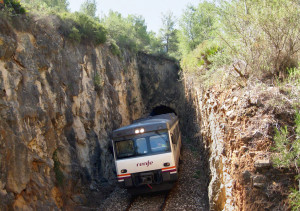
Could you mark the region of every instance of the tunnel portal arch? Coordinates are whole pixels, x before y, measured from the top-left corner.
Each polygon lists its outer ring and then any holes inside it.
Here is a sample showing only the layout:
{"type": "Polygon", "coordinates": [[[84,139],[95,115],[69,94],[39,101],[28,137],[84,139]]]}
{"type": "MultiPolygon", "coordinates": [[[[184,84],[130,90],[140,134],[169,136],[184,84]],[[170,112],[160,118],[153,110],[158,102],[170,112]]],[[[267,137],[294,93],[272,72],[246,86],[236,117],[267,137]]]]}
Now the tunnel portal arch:
{"type": "Polygon", "coordinates": [[[149,115],[150,116],[161,115],[159,114],[174,113],[177,117],[177,114],[174,109],[171,108],[163,105],[159,105],[161,106],[157,106],[153,108],[149,115]]]}

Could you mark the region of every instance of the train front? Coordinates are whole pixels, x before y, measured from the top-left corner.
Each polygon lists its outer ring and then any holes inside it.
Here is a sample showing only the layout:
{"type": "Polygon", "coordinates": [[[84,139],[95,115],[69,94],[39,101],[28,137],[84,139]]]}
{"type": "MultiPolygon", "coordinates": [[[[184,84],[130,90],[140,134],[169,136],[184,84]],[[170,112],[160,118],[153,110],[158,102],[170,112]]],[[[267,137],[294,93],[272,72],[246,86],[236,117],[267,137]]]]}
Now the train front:
{"type": "Polygon", "coordinates": [[[153,120],[150,122],[142,122],[124,127],[114,131],[113,148],[114,146],[114,155],[118,182],[122,184],[124,187],[129,189],[131,193],[149,192],[170,189],[175,181],[177,180],[177,170],[173,153],[172,145],[170,142],[170,135],[168,131],[168,122],[163,120],[157,121],[153,120]]]}

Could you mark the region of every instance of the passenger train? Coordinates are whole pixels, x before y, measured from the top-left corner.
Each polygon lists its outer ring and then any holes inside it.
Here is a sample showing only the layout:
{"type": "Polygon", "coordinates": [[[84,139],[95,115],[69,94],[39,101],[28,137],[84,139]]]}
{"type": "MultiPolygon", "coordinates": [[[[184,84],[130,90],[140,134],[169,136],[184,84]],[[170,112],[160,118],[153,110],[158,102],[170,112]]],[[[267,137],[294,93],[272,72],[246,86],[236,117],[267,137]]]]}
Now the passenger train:
{"type": "Polygon", "coordinates": [[[112,140],[114,156],[118,182],[124,187],[128,189],[130,193],[138,193],[153,192],[163,190],[171,189],[174,183],[178,178],[179,161],[181,145],[181,134],[179,128],[179,121],[177,116],[173,113],[168,113],[137,120],[132,124],[113,131],[113,140],[112,140]]]}

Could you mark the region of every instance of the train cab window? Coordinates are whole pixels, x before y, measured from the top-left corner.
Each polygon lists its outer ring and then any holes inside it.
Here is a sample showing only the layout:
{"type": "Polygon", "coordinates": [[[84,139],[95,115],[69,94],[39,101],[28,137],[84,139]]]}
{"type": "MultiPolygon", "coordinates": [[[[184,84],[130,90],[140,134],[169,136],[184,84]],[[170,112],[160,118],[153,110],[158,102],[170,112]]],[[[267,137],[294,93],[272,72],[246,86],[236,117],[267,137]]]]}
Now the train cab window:
{"type": "Polygon", "coordinates": [[[115,143],[116,159],[123,159],[135,157],[144,156],[169,152],[171,151],[170,142],[169,137],[167,132],[163,131],[159,131],[155,132],[150,132],[132,136],[125,140],[116,141],[115,143]]]}
{"type": "Polygon", "coordinates": [[[136,153],[139,155],[147,154],[148,152],[147,146],[147,142],[145,138],[139,138],[137,139],[136,140],[136,153]]]}
{"type": "Polygon", "coordinates": [[[120,141],[116,142],[116,152],[117,158],[124,158],[133,156],[135,154],[134,147],[134,141],[132,140],[123,140],[125,141],[120,141]]]}
{"type": "Polygon", "coordinates": [[[151,136],[150,139],[149,137],[151,150],[153,153],[161,152],[165,152],[170,151],[170,146],[169,141],[167,135],[168,134],[160,134],[158,135],[151,136]]]}

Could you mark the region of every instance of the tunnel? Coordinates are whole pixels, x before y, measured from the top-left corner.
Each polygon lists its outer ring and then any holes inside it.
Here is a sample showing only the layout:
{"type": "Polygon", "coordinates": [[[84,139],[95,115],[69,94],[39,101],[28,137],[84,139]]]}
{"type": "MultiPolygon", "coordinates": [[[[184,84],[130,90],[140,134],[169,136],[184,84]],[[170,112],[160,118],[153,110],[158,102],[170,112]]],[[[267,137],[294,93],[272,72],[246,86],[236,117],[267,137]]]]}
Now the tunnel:
{"type": "Polygon", "coordinates": [[[159,105],[161,106],[154,107],[150,113],[149,116],[153,116],[163,114],[170,113],[174,113],[176,116],[177,114],[174,109],[171,108],[163,105],[159,105]]]}

